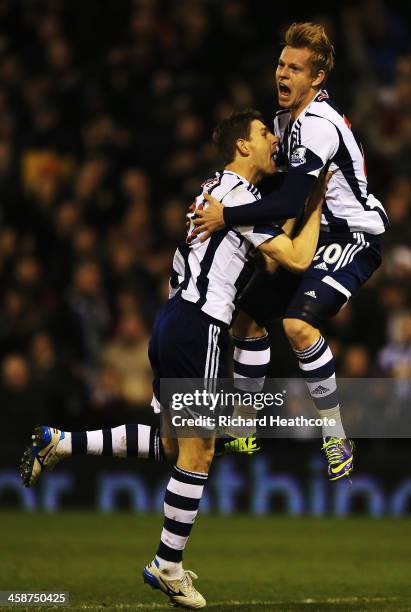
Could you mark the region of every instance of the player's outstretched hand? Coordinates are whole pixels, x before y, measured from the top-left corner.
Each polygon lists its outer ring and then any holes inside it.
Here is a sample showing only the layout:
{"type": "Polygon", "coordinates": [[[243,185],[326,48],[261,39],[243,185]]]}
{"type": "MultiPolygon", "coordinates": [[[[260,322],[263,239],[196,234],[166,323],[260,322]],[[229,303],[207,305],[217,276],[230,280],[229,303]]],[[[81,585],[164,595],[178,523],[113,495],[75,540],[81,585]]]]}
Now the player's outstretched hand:
{"type": "Polygon", "coordinates": [[[207,193],[203,193],[204,199],[208,201],[208,206],[202,210],[197,209],[194,221],[196,228],[195,233],[197,235],[201,233],[201,242],[203,242],[209,238],[211,234],[224,228],[225,224],[223,214],[224,206],[215,198],[207,193]]]}

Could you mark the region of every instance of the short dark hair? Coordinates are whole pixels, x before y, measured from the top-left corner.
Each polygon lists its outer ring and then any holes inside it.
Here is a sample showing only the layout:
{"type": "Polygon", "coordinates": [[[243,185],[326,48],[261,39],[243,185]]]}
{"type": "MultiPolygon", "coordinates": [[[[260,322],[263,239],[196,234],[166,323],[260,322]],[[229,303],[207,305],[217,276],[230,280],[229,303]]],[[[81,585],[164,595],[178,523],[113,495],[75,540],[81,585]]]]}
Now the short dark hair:
{"type": "Polygon", "coordinates": [[[251,108],[247,109],[233,112],[229,117],[222,119],[213,132],[213,140],[217,147],[218,151],[222,158],[224,164],[230,163],[234,160],[236,152],[236,141],[240,138],[245,139],[249,139],[252,120],[259,120],[265,122],[260,112],[251,108]]]}

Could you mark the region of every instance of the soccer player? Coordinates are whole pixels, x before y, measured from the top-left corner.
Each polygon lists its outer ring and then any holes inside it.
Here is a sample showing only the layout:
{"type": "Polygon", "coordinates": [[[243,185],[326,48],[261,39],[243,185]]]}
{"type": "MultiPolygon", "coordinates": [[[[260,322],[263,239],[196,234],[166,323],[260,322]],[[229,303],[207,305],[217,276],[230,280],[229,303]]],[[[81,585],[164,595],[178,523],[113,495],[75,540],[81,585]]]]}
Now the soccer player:
{"type": "MultiPolygon", "coordinates": [[[[226,350],[228,343],[228,329],[232,320],[235,299],[245,280],[249,249],[256,248],[265,256],[295,271],[302,271],[310,265],[318,239],[322,201],[324,196],[326,177],[324,172],[314,186],[308,199],[301,230],[293,239],[289,238],[280,226],[269,224],[262,226],[239,226],[222,230],[203,242],[194,234],[195,227],[192,218],[186,242],[176,250],[170,284],[170,298],[157,317],[149,344],[149,355],[154,375],[154,389],[153,407],[161,406],[163,418],[169,422],[171,410],[160,393],[160,378],[201,379],[205,382],[227,376],[226,350]]],[[[212,430],[207,437],[177,435],[177,439],[163,437],[142,425],[126,426],[92,432],[65,432],[49,427],[38,428],[33,446],[26,451],[22,464],[23,480],[30,486],[42,472],[61,458],[73,454],[115,454],[157,458],[163,447],[170,456],[176,451],[177,460],[172,469],[164,500],[164,524],[155,558],[143,570],[144,581],[165,593],[173,603],[192,610],[206,606],[205,598],[192,586],[196,574],[182,567],[183,552],[195,520],[213,456],[215,440],[212,430]]],[[[213,193],[230,209],[249,201],[254,206],[261,197],[255,185],[263,176],[274,173],[276,167],[273,158],[279,140],[270,132],[257,111],[248,110],[234,114],[219,125],[214,134],[215,141],[226,162],[225,169],[205,182],[201,193],[196,199],[194,213],[206,205],[209,194],[213,193]]]]}
{"type": "Polygon", "coordinates": [[[263,377],[268,367],[265,326],[274,318],[282,317],[284,329],[296,357],[314,403],[320,415],[336,422],[335,426],[323,426],[323,449],[327,458],[329,480],[335,480],[349,475],[353,468],[353,443],[346,436],[341,420],[333,356],[330,348],[320,330],[325,321],[336,314],[360,288],[380,265],[381,237],[389,223],[382,204],[368,191],[365,164],[361,144],[357,141],[347,118],[337,107],[323,87],[334,64],[334,49],[322,26],[310,23],[293,23],[286,32],[284,47],[279,58],[275,76],[280,109],[275,115],[274,132],[280,139],[280,152],[276,161],[286,165],[286,176],[281,188],[261,199],[255,206],[225,207],[213,198],[209,207],[198,213],[198,229],[206,239],[214,231],[240,224],[254,224],[298,217],[314,180],[328,161],[333,175],[327,188],[322,214],[320,238],[315,256],[309,268],[299,277],[281,269],[276,275],[259,274],[239,302],[240,314],[232,331],[238,338],[234,358],[234,371],[245,377],[263,377]],[[266,358],[259,359],[258,341],[266,358]],[[247,346],[252,344],[255,350],[246,352],[247,346]]]}

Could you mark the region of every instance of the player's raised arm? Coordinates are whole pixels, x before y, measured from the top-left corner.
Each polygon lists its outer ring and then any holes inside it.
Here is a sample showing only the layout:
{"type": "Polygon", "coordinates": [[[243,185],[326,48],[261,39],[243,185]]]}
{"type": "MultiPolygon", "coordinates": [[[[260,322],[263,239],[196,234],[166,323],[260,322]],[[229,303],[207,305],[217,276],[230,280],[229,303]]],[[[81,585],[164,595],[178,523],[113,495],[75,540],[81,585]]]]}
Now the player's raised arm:
{"type": "Polygon", "coordinates": [[[310,266],[318,242],[321,216],[321,211],[327,184],[331,174],[323,171],[315,182],[307,201],[303,224],[297,235],[292,239],[285,233],[265,242],[258,247],[262,253],[291,271],[299,273],[303,272],[310,266]]]}

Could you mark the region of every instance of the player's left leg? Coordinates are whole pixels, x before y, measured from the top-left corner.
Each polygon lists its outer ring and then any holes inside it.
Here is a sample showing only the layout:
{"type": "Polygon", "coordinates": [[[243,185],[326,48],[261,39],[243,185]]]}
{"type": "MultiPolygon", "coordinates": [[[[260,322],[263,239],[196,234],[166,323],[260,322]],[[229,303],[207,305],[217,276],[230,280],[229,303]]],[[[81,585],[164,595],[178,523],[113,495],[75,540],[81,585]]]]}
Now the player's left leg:
{"type": "Polygon", "coordinates": [[[193,587],[192,580],[197,577],[193,572],[184,569],[182,563],[184,551],[196,517],[214,452],[214,438],[178,438],[179,452],[177,463],[173,468],[164,499],[164,522],[158,549],[154,560],[144,568],[143,575],[144,581],[153,587],[162,590],[170,599],[175,604],[191,609],[203,608],[206,604],[205,598],[193,587]]]}
{"type": "Polygon", "coordinates": [[[334,359],[329,345],[318,329],[312,325],[300,319],[286,318],[283,322],[285,332],[298,360],[300,369],[305,380],[310,394],[319,415],[323,419],[327,419],[322,426],[323,446],[328,462],[328,472],[330,480],[336,480],[344,476],[348,476],[353,469],[353,444],[346,436],[341,419],[340,406],[336,381],[334,359]]]}
{"type": "Polygon", "coordinates": [[[379,238],[358,232],[338,235],[324,233],[320,234],[319,247],[310,267],[301,277],[301,281],[286,311],[283,323],[286,334],[299,362],[299,366],[313,401],[320,415],[334,421],[335,425],[327,424],[323,426],[324,450],[328,463],[329,480],[336,480],[351,473],[353,466],[353,443],[347,439],[341,421],[340,410],[333,355],[326,340],[319,331],[325,321],[337,314],[349,300],[369,278],[381,263],[379,238]]]}
{"type": "MultiPolygon", "coordinates": [[[[164,498],[164,524],[156,557],[143,571],[144,581],[167,594],[173,603],[192,609],[203,608],[206,604],[204,598],[193,587],[192,580],[196,575],[182,568],[183,552],[196,517],[203,490],[208,478],[208,472],[214,453],[215,440],[209,429],[204,430],[180,428],[173,423],[173,390],[160,385],[162,412],[162,432],[174,432],[178,440],[179,454],[177,462],[173,468],[164,498]]],[[[216,320],[212,320],[195,306],[178,297],[169,306],[169,312],[162,328],[158,344],[158,372],[163,379],[177,379],[176,389],[180,392],[184,384],[193,390],[210,390],[210,383],[227,377],[227,356],[229,337],[227,328],[216,320]],[[179,379],[187,381],[179,383],[179,379]]],[[[192,417],[195,411],[210,409],[206,403],[204,406],[191,406],[178,413],[183,417],[192,417]]]]}
{"type": "Polygon", "coordinates": [[[297,358],[301,372],[306,381],[310,394],[321,417],[326,417],[335,421],[335,425],[323,425],[322,433],[324,438],[329,437],[335,437],[344,438],[345,434],[341,420],[335,375],[335,364],[331,350],[327,342],[318,329],[311,324],[300,319],[284,318],[283,323],[284,331],[297,358]]]}

